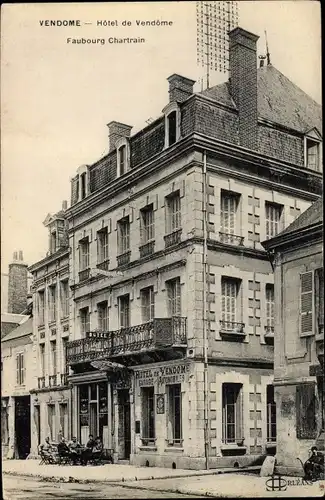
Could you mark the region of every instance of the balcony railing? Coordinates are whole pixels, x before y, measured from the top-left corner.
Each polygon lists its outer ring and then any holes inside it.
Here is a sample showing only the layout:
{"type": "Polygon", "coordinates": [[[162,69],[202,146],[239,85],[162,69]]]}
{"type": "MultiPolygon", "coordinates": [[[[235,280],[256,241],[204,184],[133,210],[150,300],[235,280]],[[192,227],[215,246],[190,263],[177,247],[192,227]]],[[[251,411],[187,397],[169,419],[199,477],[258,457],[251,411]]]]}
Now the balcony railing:
{"type": "Polygon", "coordinates": [[[54,375],[50,375],[49,378],[49,387],[54,387],[58,385],[57,375],[56,374],[54,375]]]}
{"type": "Polygon", "coordinates": [[[178,230],[164,236],[165,244],[165,248],[167,248],[179,243],[180,243],[181,239],[182,229],[178,229],[178,230]]]}
{"type": "Polygon", "coordinates": [[[187,344],[187,318],[181,317],[175,317],[171,318],[156,318],[149,322],[143,324],[121,329],[116,331],[98,332],[89,332],[86,338],[68,342],[67,345],[67,363],[71,364],[83,362],[89,362],[92,360],[120,356],[148,350],[160,349],[171,346],[182,346],[187,344]]]}
{"type": "Polygon", "coordinates": [[[66,386],[64,385],[68,385],[67,376],[68,378],[68,373],[64,373],[60,375],[61,383],[61,385],[66,386]]]}
{"type": "Polygon", "coordinates": [[[45,388],[45,377],[39,377],[38,380],[38,388],[40,389],[45,388]]]}
{"type": "Polygon", "coordinates": [[[126,252],[117,256],[117,258],[118,266],[122,266],[128,264],[130,261],[131,251],[127,251],[129,252],[126,252]]]}
{"type": "Polygon", "coordinates": [[[96,268],[103,270],[108,271],[109,269],[110,260],[108,259],[106,260],[105,260],[99,263],[98,262],[96,268]]]}
{"type": "Polygon", "coordinates": [[[243,245],[244,241],[244,237],[238,235],[221,232],[219,232],[220,242],[233,245],[239,246],[243,245]]]}
{"type": "Polygon", "coordinates": [[[144,244],[139,247],[140,254],[140,258],[141,258],[145,257],[154,253],[154,251],[155,241],[151,241],[144,244]]]}
{"type": "Polygon", "coordinates": [[[230,321],[220,320],[220,332],[223,333],[236,334],[240,334],[244,335],[244,330],[245,324],[240,322],[234,322],[230,321]]]}
{"type": "Polygon", "coordinates": [[[273,337],[274,335],[274,326],[272,325],[266,325],[265,328],[265,335],[267,335],[269,337],[273,337]]]}
{"type": "Polygon", "coordinates": [[[79,282],[82,282],[88,280],[90,276],[90,267],[79,272],[79,282]]]}

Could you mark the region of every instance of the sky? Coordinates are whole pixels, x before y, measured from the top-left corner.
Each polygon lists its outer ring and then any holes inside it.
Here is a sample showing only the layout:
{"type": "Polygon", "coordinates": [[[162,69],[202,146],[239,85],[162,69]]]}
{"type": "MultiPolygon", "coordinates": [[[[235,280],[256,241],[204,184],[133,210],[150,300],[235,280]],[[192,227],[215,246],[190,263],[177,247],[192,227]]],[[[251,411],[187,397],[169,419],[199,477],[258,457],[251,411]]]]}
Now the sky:
{"type": "MultiPolygon", "coordinates": [[[[45,257],[48,243],[47,229],[42,224],[48,214],[60,210],[63,200],[70,202],[70,180],[80,165],[93,163],[108,152],[107,123],[116,120],[133,126],[132,133],[144,127],[148,118],[157,118],[168,101],[168,76],[176,73],[197,80],[201,74],[196,64],[196,21],[195,2],[152,2],[36,4],[3,4],[1,14],[1,178],[2,272],[6,272],[14,250],[23,250],[25,260],[29,265],[45,257]],[[83,38],[100,39],[109,37],[144,37],[146,42],[142,44],[100,44],[84,45],[67,43],[67,38],[83,38]],[[49,27],[39,24],[45,20],[76,20],[91,23],[80,27],[49,27]],[[141,27],[136,25],[136,20],[161,20],[172,21],[172,26],[141,27]],[[117,21],[119,26],[97,26],[97,21],[117,21]],[[122,26],[123,20],[131,21],[131,26],[122,26]]],[[[312,0],[274,1],[239,1],[239,25],[260,36],[258,43],[258,55],[265,52],[265,29],[267,34],[272,64],[319,103],[321,103],[321,44],[320,3],[312,0]]],[[[213,74],[210,83],[215,84],[226,80],[226,74],[213,74]]],[[[200,85],[196,84],[195,90],[200,90],[200,85]]]]}

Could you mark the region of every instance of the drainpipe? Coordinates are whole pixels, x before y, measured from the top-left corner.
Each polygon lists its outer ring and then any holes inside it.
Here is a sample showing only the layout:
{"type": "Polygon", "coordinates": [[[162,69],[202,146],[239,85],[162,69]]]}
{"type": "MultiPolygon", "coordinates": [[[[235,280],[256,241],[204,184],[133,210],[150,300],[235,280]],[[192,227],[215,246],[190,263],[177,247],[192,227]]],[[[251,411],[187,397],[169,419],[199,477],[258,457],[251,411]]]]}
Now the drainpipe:
{"type": "Polygon", "coordinates": [[[204,150],[203,157],[203,337],[204,359],[204,423],[205,453],[206,469],[209,470],[209,402],[208,379],[208,352],[207,317],[207,239],[207,188],[207,172],[206,153],[204,150]]]}

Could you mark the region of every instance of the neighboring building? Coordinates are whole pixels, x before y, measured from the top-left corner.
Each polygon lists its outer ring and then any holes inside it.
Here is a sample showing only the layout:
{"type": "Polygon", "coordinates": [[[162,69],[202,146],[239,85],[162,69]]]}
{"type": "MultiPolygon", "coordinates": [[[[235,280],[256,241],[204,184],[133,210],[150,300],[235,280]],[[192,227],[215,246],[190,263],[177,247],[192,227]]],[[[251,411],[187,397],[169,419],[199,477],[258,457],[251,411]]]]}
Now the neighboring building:
{"type": "MultiPolygon", "coordinates": [[[[267,453],[275,453],[276,429],[273,382],[274,288],[272,267],[260,242],[275,235],[287,226],[321,194],[321,107],[271,65],[257,68],[256,44],[258,37],[238,27],[230,33],[230,81],[193,95],[194,81],[176,74],[169,77],[169,100],[161,117],[131,137],[131,126],[116,122],[109,122],[109,154],[92,165],[83,165],[72,180],[71,206],[65,213],[69,226],[70,312],[70,334],[67,346],[67,361],[73,372],[69,377],[72,388],[72,432],[84,443],[89,433],[101,435],[105,446],[115,450],[115,459],[129,459],[133,464],[182,468],[200,468],[253,463],[267,453]]],[[[54,254],[48,261],[58,262],[54,254]]]]}
{"type": "Polygon", "coordinates": [[[44,259],[30,266],[29,270],[33,276],[34,328],[34,346],[37,371],[31,392],[32,416],[31,424],[32,436],[31,451],[32,455],[37,454],[37,447],[48,436],[56,442],[62,434],[66,437],[71,437],[70,432],[70,390],[67,383],[67,369],[65,361],[65,346],[69,336],[69,252],[65,216],[67,205],[64,201],[62,210],[54,215],[48,215],[44,223],[49,232],[49,251],[44,259]]]}
{"type": "Polygon", "coordinates": [[[26,315],[24,314],[23,314],[1,313],[1,338],[4,338],[9,332],[13,330],[21,323],[26,319],[26,315]]]}
{"type": "Polygon", "coordinates": [[[20,323],[17,327],[8,333],[1,340],[1,424],[2,458],[25,458],[29,455],[31,443],[30,423],[31,419],[30,402],[30,390],[33,386],[33,371],[35,367],[33,344],[33,320],[31,316],[25,316],[24,321],[20,323]]]}
{"type": "Polygon", "coordinates": [[[292,223],[286,230],[263,244],[269,253],[275,269],[275,349],[274,372],[275,398],[277,406],[277,462],[280,473],[301,474],[301,467],[297,460],[297,456],[304,462],[309,455],[311,446],[315,445],[324,452],[324,294],[323,243],[323,204],[321,198],[292,223]]]}

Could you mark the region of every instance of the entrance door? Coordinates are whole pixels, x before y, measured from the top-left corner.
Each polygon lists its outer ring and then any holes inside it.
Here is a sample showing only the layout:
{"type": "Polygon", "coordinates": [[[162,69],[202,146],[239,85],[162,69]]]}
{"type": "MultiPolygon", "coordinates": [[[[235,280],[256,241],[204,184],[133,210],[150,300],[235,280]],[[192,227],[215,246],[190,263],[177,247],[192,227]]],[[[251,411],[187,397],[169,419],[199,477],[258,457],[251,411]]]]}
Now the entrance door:
{"type": "Polygon", "coordinates": [[[16,444],[18,455],[20,459],[26,459],[30,452],[31,440],[30,423],[30,396],[15,397],[15,424],[16,444]]]}
{"type": "Polygon", "coordinates": [[[122,457],[120,458],[128,460],[130,458],[131,448],[131,418],[129,396],[129,390],[119,390],[119,416],[120,420],[119,431],[119,438],[122,441],[121,446],[122,457]]]}

